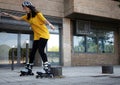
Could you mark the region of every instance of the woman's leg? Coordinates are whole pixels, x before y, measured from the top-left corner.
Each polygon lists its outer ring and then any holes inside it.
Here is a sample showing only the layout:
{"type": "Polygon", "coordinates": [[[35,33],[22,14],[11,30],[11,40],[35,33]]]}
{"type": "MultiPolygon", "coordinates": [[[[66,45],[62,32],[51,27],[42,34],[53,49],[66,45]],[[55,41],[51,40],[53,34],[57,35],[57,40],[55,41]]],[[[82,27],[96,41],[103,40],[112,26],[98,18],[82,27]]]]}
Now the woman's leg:
{"type": "Polygon", "coordinates": [[[45,47],[47,44],[48,39],[40,38],[38,48],[39,48],[39,52],[42,59],[43,63],[48,62],[47,56],[45,52],[45,47]]]}
{"type": "Polygon", "coordinates": [[[45,72],[46,73],[50,73],[51,71],[51,66],[49,62],[48,64],[48,59],[46,54],[45,51],[45,47],[47,44],[48,39],[46,39],[40,38],[39,43],[39,52],[43,62],[43,68],[45,72]]]}
{"type": "Polygon", "coordinates": [[[32,71],[33,64],[35,56],[35,54],[38,48],[38,42],[39,40],[36,41],[36,39],[33,43],[33,44],[30,55],[29,60],[29,64],[27,64],[25,65],[25,69],[21,70],[21,76],[23,71],[24,74],[24,72],[28,75],[32,75],[33,74],[32,71]]]}
{"type": "Polygon", "coordinates": [[[38,46],[39,40],[35,40],[33,43],[30,55],[29,59],[29,63],[32,64],[33,64],[35,58],[35,54],[38,48],[38,46]]]}

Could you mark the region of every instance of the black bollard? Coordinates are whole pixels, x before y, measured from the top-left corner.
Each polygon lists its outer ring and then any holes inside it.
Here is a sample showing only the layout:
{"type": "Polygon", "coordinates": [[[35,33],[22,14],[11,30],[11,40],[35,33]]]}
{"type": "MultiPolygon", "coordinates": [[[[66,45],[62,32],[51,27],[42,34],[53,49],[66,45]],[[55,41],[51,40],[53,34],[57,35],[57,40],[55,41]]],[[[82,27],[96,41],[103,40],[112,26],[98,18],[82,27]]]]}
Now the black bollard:
{"type": "Polygon", "coordinates": [[[52,66],[51,68],[51,72],[52,72],[54,77],[61,77],[62,75],[62,67],[60,66],[52,66]]]}
{"type": "Polygon", "coordinates": [[[14,48],[12,48],[12,59],[11,70],[14,70],[14,48]]]}
{"type": "Polygon", "coordinates": [[[113,74],[113,66],[102,66],[102,73],[107,74],[113,74]]]}
{"type": "Polygon", "coordinates": [[[29,45],[27,41],[26,43],[26,63],[28,63],[29,51],[29,45]]]}

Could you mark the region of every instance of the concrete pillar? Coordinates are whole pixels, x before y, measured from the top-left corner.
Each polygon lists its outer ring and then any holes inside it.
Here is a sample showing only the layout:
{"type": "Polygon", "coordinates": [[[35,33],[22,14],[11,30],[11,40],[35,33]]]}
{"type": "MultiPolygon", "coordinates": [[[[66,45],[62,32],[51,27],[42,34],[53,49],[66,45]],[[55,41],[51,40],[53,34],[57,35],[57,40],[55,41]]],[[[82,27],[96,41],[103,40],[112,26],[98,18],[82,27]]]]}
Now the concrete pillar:
{"type": "Polygon", "coordinates": [[[70,27],[71,29],[70,24],[70,19],[64,18],[63,21],[63,32],[62,36],[63,40],[62,42],[63,46],[62,44],[63,48],[63,65],[66,66],[71,66],[71,31],[70,27]]]}

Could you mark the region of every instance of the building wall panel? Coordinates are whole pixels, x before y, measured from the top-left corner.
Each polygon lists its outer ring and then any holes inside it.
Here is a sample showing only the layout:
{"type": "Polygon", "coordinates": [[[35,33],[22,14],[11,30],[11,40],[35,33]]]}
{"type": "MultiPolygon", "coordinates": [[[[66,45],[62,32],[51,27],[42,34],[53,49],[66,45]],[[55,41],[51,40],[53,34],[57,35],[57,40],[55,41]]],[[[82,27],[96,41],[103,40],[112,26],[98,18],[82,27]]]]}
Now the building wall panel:
{"type": "Polygon", "coordinates": [[[120,8],[118,7],[118,3],[114,1],[110,0],[74,0],[74,12],[86,14],[92,15],[105,17],[117,19],[120,19],[120,15],[119,17],[120,13],[120,8]]]}
{"type": "MultiPolygon", "coordinates": [[[[28,0],[31,1],[36,8],[44,14],[46,15],[59,17],[63,17],[64,13],[64,3],[63,5],[64,1],[65,0],[28,0]]],[[[0,8],[4,9],[8,9],[18,11],[23,11],[23,10],[21,6],[21,3],[25,0],[0,0],[0,8]]]]}

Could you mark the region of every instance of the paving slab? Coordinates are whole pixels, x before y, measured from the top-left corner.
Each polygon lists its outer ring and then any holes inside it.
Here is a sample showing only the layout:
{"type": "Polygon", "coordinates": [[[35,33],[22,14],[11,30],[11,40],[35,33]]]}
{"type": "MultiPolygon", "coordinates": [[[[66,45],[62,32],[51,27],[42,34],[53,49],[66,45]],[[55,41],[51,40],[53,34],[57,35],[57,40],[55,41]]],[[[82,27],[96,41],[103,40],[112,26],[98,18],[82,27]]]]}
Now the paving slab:
{"type": "MultiPolygon", "coordinates": [[[[102,74],[101,69],[101,67],[99,66],[87,66],[83,67],[62,67],[62,69],[63,77],[61,78],[41,78],[43,79],[39,78],[37,80],[35,76],[36,74],[33,76],[24,76],[20,77],[20,75],[19,77],[20,71],[23,67],[15,67],[15,70],[12,71],[10,68],[0,68],[0,85],[120,85],[120,66],[114,66],[114,74],[102,74]]],[[[36,71],[40,71],[43,69],[40,67],[34,67],[33,72],[36,73],[36,71]]]]}

